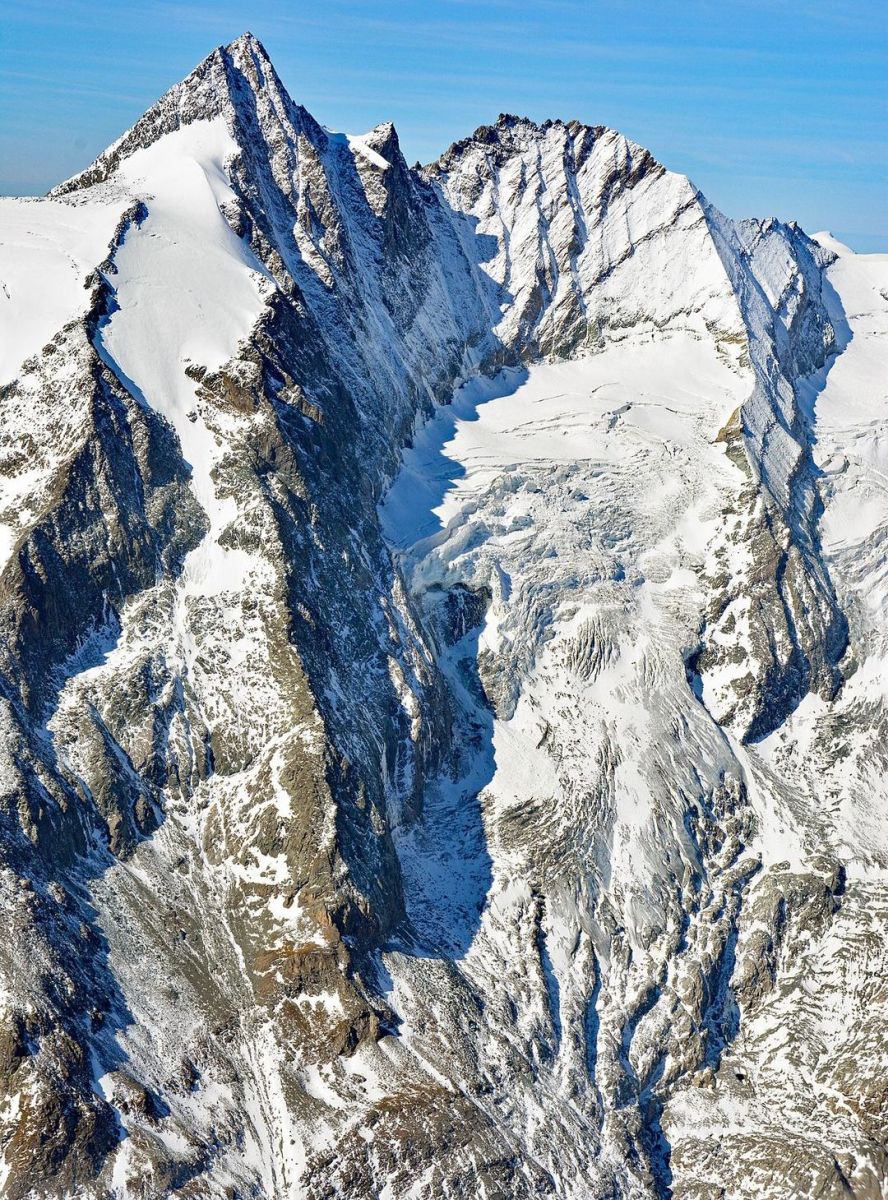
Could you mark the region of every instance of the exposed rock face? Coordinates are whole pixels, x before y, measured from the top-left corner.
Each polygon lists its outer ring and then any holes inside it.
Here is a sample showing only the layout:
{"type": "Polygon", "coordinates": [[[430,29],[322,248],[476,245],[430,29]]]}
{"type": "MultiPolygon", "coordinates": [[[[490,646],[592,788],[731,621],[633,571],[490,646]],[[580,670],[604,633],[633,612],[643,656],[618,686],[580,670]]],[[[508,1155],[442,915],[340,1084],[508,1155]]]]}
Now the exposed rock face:
{"type": "Polygon", "coordinates": [[[1,953],[0,1142],[4,1196],[771,1196],[885,1194],[887,1097],[881,1072],[888,858],[882,690],[881,514],[853,548],[842,531],[846,483],[873,496],[879,464],[866,402],[854,412],[854,468],[841,470],[843,397],[829,399],[843,362],[864,364],[884,300],[862,267],[789,225],[727,221],[688,182],[610,129],[500,117],[423,170],[408,169],[391,124],[358,138],[331,133],[288,97],[259,43],[249,35],[214,53],[91,167],[42,201],[0,208],[0,220],[63,227],[58,272],[84,271],[57,294],[63,328],[40,350],[42,327],[14,308],[23,361],[1,382],[1,884],[9,931],[1,953]],[[864,322],[852,341],[836,290],[846,271],[864,322]]]}

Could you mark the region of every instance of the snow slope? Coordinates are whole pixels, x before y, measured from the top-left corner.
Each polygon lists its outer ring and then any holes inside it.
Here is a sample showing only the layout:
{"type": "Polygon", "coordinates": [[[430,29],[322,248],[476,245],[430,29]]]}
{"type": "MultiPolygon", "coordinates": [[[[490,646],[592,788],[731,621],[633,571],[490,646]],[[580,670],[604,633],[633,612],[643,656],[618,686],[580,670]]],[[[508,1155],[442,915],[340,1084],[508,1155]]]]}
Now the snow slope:
{"type": "Polygon", "coordinates": [[[842,352],[824,379],[814,379],[808,400],[814,411],[816,438],[814,453],[821,476],[820,494],[825,508],[820,524],[823,550],[851,625],[854,669],[834,706],[811,695],[764,747],[776,768],[825,796],[835,830],[852,873],[885,861],[888,845],[884,816],[885,758],[881,740],[884,728],[887,600],[884,551],[888,520],[888,460],[886,454],[888,383],[885,360],[888,331],[888,255],[857,255],[827,234],[818,234],[816,239],[838,256],[827,272],[843,344],[842,352]],[[842,730],[838,760],[834,759],[837,727],[842,730]]]}
{"type": "Polygon", "coordinates": [[[222,117],[171,133],[126,160],[115,179],[133,195],[150,194],[148,215],[129,235],[115,255],[115,310],[99,330],[99,350],[120,379],[169,420],[175,430],[192,473],[195,495],[210,520],[210,532],[186,564],[186,577],[197,592],[235,590],[242,586],[251,561],[244,552],[219,546],[219,538],[237,511],[233,498],[219,499],[211,477],[218,445],[196,408],[197,380],[185,373],[189,365],[215,372],[236,354],[239,342],[249,334],[262,311],[271,280],[225,220],[220,207],[234,198],[225,171],[225,162],[237,149],[222,117]]]}
{"type": "Polygon", "coordinates": [[[104,258],[123,209],[119,202],[90,199],[77,203],[46,199],[21,200],[2,197],[0,205],[0,386],[16,377],[23,361],[39,351],[70,321],[84,314],[90,299],[85,280],[104,258]]]}

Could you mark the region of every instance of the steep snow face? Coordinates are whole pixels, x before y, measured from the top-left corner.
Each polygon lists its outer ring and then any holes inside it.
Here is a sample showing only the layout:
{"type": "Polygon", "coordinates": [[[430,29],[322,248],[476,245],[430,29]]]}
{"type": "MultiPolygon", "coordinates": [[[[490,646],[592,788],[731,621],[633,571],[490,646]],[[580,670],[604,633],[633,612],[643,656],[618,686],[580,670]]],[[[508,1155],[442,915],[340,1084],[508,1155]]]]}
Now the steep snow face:
{"type": "MultiPolygon", "coordinates": [[[[884,418],[888,381],[884,372],[883,341],[888,334],[885,296],[888,261],[887,255],[857,255],[828,235],[818,234],[815,239],[837,256],[827,273],[836,323],[842,331],[843,352],[828,375],[821,393],[815,397],[817,442],[814,457],[826,477],[826,509],[821,525],[825,554],[833,561],[840,557],[850,565],[856,561],[855,573],[864,573],[857,588],[858,598],[872,614],[868,632],[881,637],[884,627],[885,588],[865,547],[886,523],[885,494],[881,481],[886,472],[884,418]]],[[[840,571],[844,586],[847,571],[840,571]]]]}
{"type": "Polygon", "coordinates": [[[211,476],[221,448],[196,408],[197,377],[187,375],[188,366],[216,373],[237,351],[239,342],[251,332],[274,285],[225,220],[221,207],[234,200],[224,165],[237,149],[222,116],[186,126],[127,158],[115,174],[115,183],[133,194],[149,194],[148,210],[115,254],[114,312],[100,325],[97,348],[120,380],[166,418],[174,428],[191,471],[195,494],[211,525],[206,537],[185,564],[187,583],[195,591],[239,590],[251,565],[245,552],[220,546],[219,538],[238,511],[233,497],[219,498],[211,476]]]}
{"type": "Polygon", "coordinates": [[[1,390],[0,520],[8,532],[0,591],[1,885],[9,932],[0,953],[0,1144],[8,1194],[352,1196],[592,1196],[877,1194],[884,1171],[880,1036],[886,891],[882,450],[884,265],[776,222],[730,222],[641,148],[608,129],[500,117],[420,172],[408,169],[390,123],[357,137],[328,131],[286,94],[259,42],[247,35],[213,53],[91,166],[44,201],[0,203],[0,223],[16,348],[1,390]],[[35,278],[53,295],[39,313],[24,289],[35,278]]]}
{"type": "Polygon", "coordinates": [[[804,398],[815,414],[815,460],[820,473],[819,496],[824,507],[820,525],[823,552],[849,620],[854,667],[840,695],[832,705],[812,694],[765,745],[775,769],[823,794],[845,847],[851,872],[884,862],[888,849],[883,803],[885,770],[884,727],[887,588],[883,550],[888,518],[884,481],[886,466],[885,422],[886,398],[885,346],[888,335],[888,255],[857,256],[826,233],[816,239],[837,257],[827,271],[830,301],[843,350],[825,378],[814,377],[804,398]]]}

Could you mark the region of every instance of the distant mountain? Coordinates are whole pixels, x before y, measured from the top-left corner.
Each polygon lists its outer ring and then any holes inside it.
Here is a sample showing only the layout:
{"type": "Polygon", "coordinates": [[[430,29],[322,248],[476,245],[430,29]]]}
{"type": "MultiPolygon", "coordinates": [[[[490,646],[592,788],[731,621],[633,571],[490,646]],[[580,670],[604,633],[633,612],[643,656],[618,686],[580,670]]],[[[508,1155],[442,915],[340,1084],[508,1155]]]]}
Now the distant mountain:
{"type": "Polygon", "coordinates": [[[359,137],[330,132],[289,98],[260,43],[248,33],[210,56],[85,171],[40,200],[0,200],[0,886],[7,933],[0,948],[0,1196],[303,1198],[868,1198],[887,1196],[888,846],[888,506],[885,447],[888,256],[863,256],[777,220],[733,222],[641,148],[610,129],[501,116],[424,168],[408,168],[390,123],[359,137]]]}

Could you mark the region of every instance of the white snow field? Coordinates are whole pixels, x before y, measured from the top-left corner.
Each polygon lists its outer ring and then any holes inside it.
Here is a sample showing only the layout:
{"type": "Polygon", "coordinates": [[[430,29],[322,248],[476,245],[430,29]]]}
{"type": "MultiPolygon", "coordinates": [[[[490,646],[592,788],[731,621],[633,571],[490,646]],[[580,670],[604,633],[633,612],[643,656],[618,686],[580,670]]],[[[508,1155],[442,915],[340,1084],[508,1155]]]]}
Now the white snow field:
{"type": "MultiPolygon", "coordinates": [[[[714,436],[750,389],[750,376],[726,364],[709,341],[680,334],[660,341],[621,345],[573,362],[540,365],[469,384],[419,432],[381,509],[383,525],[415,594],[460,583],[489,589],[492,597],[477,649],[504,656],[514,673],[517,705],[493,721],[494,772],[485,789],[487,846],[493,856],[500,808],[522,810],[547,797],[553,846],[572,829],[593,849],[596,828],[615,820],[619,835],[609,849],[609,870],[631,890],[641,855],[655,877],[664,865],[650,822],[658,811],[657,789],[647,777],[663,735],[658,696],[675,706],[697,707],[684,674],[681,653],[691,647],[705,597],[700,580],[708,548],[720,531],[720,509],[743,477],[714,436]],[[623,758],[608,804],[590,804],[581,794],[597,774],[596,759],[609,739],[619,740],[623,758]],[[588,677],[577,662],[589,650],[588,677]],[[554,759],[549,742],[554,736],[562,748],[554,759]]],[[[493,890],[510,885],[511,871],[505,862],[493,890]]],[[[645,922],[641,899],[633,940],[645,922]]],[[[440,852],[460,857],[446,838],[440,852]]],[[[439,898],[431,893],[425,901],[433,911],[439,898]]]]}
{"type": "Polygon", "coordinates": [[[86,312],[90,298],[84,282],[106,256],[123,205],[89,199],[78,204],[49,199],[19,199],[0,196],[0,386],[18,376],[20,364],[43,348],[65,324],[86,312]]]}

